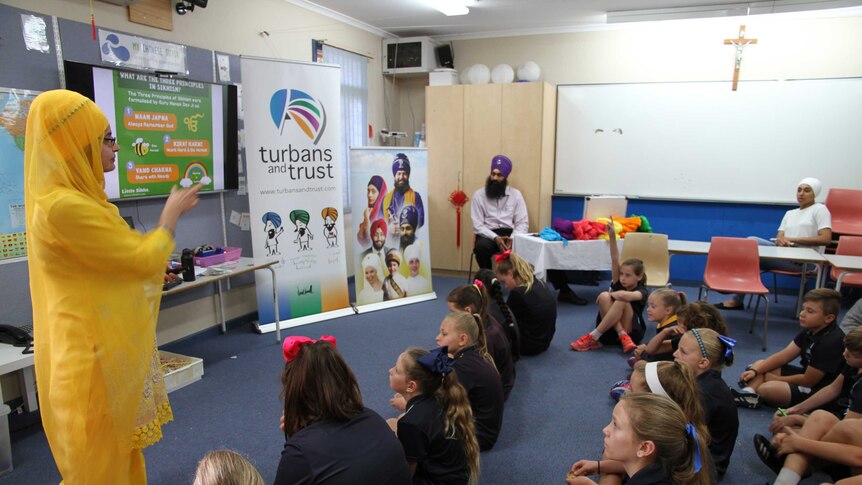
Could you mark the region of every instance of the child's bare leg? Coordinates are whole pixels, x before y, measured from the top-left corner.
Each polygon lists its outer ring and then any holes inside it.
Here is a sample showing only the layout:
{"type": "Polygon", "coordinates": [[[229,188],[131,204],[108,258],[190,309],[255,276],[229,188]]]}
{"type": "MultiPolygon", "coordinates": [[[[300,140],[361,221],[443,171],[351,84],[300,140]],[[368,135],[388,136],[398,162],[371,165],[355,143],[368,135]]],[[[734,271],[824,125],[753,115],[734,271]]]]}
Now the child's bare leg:
{"type": "MultiPolygon", "coordinates": [[[[631,306],[628,302],[620,301],[613,301],[609,306],[607,311],[603,315],[603,317],[597,327],[596,330],[602,334],[613,328],[622,321],[627,310],[629,314],[629,325],[631,320],[631,306]]],[[[606,296],[610,301],[610,295],[606,296]]]]}
{"type": "MultiPolygon", "coordinates": [[[[798,432],[800,436],[815,440],[822,440],[839,420],[831,413],[821,410],[817,410],[809,416],[805,423],[798,432]]],[[[800,453],[792,453],[786,456],[783,467],[789,469],[802,476],[809,467],[812,457],[808,455],[800,453]]]]}
{"type": "Polygon", "coordinates": [[[620,319],[614,326],[615,331],[619,334],[624,331],[626,333],[630,333],[632,329],[633,317],[633,310],[631,306],[628,302],[614,302],[623,304],[623,312],[620,319]]]}
{"type": "Polygon", "coordinates": [[[792,397],[790,384],[783,381],[767,381],[769,382],[764,382],[756,388],[757,392],[765,402],[773,406],[786,407],[790,405],[792,397]]]}

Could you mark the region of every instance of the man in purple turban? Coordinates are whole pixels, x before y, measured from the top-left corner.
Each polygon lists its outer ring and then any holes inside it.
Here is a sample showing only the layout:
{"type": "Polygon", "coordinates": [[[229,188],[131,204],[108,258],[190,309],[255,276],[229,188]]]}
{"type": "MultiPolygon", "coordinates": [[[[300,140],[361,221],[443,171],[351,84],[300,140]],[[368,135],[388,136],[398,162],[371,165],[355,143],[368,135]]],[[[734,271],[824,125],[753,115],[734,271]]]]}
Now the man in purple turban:
{"type": "Polygon", "coordinates": [[[472,198],[471,215],[475,237],[474,253],[479,266],[484,269],[491,269],[491,255],[511,249],[513,233],[524,233],[528,231],[529,222],[526,204],[520,191],[508,185],[507,180],[513,168],[512,161],[504,155],[495,155],[491,161],[491,171],[484,188],[477,189],[472,198]]]}
{"type": "Polygon", "coordinates": [[[383,201],[386,219],[390,225],[390,231],[396,233],[400,224],[399,217],[404,207],[409,206],[413,206],[417,209],[418,220],[416,230],[424,225],[424,208],[421,196],[410,187],[409,181],[411,169],[408,157],[403,153],[398,153],[395,158],[392,165],[392,171],[394,179],[393,191],[387,193],[383,201]]]}
{"type": "Polygon", "coordinates": [[[400,215],[400,246],[402,254],[406,248],[406,247],[414,243],[416,239],[416,230],[418,222],[418,212],[415,206],[408,205],[403,208],[400,215]]]}

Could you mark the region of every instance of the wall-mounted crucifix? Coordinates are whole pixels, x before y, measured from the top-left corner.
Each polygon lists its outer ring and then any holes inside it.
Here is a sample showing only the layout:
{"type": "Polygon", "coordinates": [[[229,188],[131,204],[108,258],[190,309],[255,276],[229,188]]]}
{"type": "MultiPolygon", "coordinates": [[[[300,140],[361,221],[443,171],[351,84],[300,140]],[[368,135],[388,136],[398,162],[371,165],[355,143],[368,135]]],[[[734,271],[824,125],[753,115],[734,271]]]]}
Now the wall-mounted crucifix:
{"type": "Polygon", "coordinates": [[[724,39],[724,45],[732,45],[736,48],[735,59],[735,63],[732,87],[732,91],[736,91],[738,83],[744,47],[751,44],[757,44],[757,39],[753,39],[745,38],[745,25],[741,25],[739,31],[738,37],[734,39],[724,39]]]}

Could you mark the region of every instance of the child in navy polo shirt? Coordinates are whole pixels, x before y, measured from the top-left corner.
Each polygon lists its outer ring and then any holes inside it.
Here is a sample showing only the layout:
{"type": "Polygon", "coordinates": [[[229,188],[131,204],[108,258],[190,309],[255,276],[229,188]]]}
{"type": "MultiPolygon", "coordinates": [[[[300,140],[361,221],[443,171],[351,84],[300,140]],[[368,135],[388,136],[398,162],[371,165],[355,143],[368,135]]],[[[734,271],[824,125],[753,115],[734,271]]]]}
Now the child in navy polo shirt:
{"type": "Polygon", "coordinates": [[[746,384],[742,391],[732,390],[737,405],[752,408],[759,407],[761,400],[773,406],[788,407],[799,403],[834,380],[841,370],[844,334],[835,322],[840,308],[840,292],[820,287],[805,294],[799,320],[803,330],[783,349],[762,360],[757,361],[750,365],[740,374],[740,382],[746,384]],[[800,357],[800,366],[789,365],[796,357],[800,357]]]}
{"type": "Polygon", "coordinates": [[[476,432],[479,445],[482,452],[491,449],[496,442],[502,425],[504,403],[502,382],[487,349],[483,327],[477,315],[464,312],[452,312],[443,319],[436,341],[439,347],[447,346],[449,355],[453,360],[453,366],[458,373],[458,379],[467,391],[476,424],[476,432]]]}
{"type": "Polygon", "coordinates": [[[775,434],[774,445],[764,436],[757,433],[754,437],[755,449],[761,460],[776,472],[783,483],[797,483],[815,459],[844,465],[840,471],[847,472],[846,466],[862,468],[859,458],[862,454],[860,449],[851,454],[835,445],[840,444],[862,447],[862,384],[862,368],[862,327],[856,327],[845,336],[844,364],[841,372],[836,379],[801,403],[775,414],[770,430],[775,434]]]}
{"type": "Polygon", "coordinates": [[[397,419],[388,420],[402,445],[410,468],[413,472],[413,484],[439,484],[464,485],[478,482],[479,468],[479,450],[472,413],[466,390],[459,382],[445,347],[432,351],[411,347],[399,356],[394,367],[390,369],[390,388],[407,399],[406,412],[397,419]]]}

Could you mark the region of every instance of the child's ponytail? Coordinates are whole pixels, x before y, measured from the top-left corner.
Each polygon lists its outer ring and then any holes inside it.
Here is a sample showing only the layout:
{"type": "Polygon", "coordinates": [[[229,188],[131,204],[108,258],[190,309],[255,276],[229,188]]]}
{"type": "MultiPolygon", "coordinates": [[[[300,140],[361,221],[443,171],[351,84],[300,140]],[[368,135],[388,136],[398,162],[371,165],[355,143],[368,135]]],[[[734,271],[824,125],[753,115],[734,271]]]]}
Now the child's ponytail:
{"type": "Polygon", "coordinates": [[[408,378],[417,382],[419,390],[422,394],[432,394],[444,414],[444,426],[447,437],[456,437],[464,449],[470,473],[470,484],[477,485],[480,471],[479,447],[476,435],[473,415],[466,389],[459,383],[456,372],[452,367],[452,361],[447,354],[448,350],[446,346],[430,351],[412,346],[405,351],[405,365],[408,378]]]}
{"type": "Polygon", "coordinates": [[[483,269],[478,272],[476,276],[479,281],[482,281],[490,297],[494,299],[503,314],[504,322],[502,322],[507,337],[511,345],[512,357],[514,363],[520,358],[520,335],[514,317],[503,296],[502,285],[491,270],[483,269]]]}

